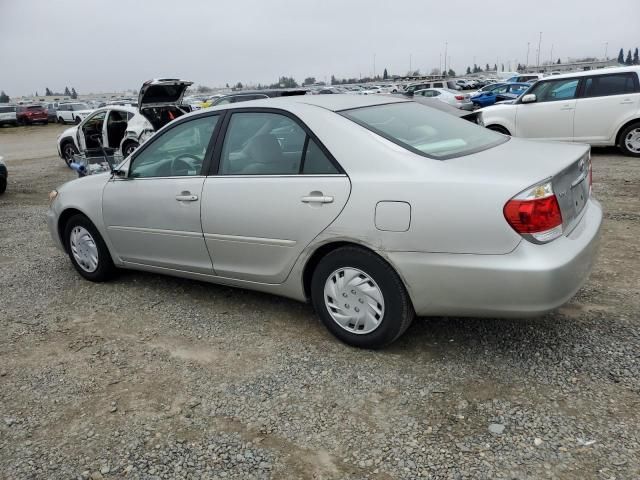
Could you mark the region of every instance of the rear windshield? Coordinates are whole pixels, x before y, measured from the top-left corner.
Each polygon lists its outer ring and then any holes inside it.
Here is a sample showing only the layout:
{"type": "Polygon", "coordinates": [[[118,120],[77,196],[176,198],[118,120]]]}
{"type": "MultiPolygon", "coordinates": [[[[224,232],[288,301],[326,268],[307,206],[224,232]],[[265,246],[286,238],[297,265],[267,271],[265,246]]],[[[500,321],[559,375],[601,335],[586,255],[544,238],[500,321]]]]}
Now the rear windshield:
{"type": "Polygon", "coordinates": [[[41,106],[30,106],[26,108],[29,110],[41,110],[44,108],[41,106]]]}
{"type": "Polygon", "coordinates": [[[372,106],[342,111],[341,114],[370,130],[411,151],[428,157],[441,160],[466,155],[491,148],[507,141],[508,137],[416,102],[403,102],[399,103],[372,106]]]}

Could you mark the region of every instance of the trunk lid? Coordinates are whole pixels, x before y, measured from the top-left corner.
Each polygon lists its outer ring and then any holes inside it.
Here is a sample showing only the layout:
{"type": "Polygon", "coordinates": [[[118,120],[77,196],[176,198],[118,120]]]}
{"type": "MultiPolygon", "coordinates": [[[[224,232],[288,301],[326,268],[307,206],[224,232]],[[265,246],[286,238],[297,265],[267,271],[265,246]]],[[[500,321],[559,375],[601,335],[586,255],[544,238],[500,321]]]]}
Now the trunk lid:
{"type": "Polygon", "coordinates": [[[590,165],[590,149],[588,145],[563,142],[538,141],[512,138],[507,142],[476,154],[448,160],[444,163],[453,164],[467,172],[473,172],[493,184],[508,186],[505,191],[510,192],[511,197],[503,199],[505,203],[514,196],[528,188],[546,180],[551,180],[554,192],[559,204],[563,221],[563,231],[565,235],[571,232],[580,219],[590,195],[589,171],[590,165]],[[489,172],[491,177],[487,179],[489,172]]]}
{"type": "Polygon", "coordinates": [[[143,84],[140,90],[138,100],[138,106],[140,109],[148,107],[171,106],[175,106],[180,105],[186,89],[193,84],[193,82],[177,79],[156,79],[147,81],[143,84]]]}

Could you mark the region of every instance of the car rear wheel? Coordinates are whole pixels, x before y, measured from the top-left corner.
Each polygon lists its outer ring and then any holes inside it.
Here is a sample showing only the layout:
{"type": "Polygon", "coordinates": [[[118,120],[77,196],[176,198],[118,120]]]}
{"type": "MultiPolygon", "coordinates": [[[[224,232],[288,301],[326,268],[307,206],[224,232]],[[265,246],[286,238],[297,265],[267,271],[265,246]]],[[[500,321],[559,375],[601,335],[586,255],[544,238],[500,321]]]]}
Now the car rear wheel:
{"type": "Polygon", "coordinates": [[[65,246],[71,261],[75,269],[86,279],[95,282],[102,282],[111,278],[115,270],[109,251],[101,236],[95,227],[87,217],[81,214],[73,215],[67,222],[64,231],[64,236],[65,246]]]}
{"type": "Polygon", "coordinates": [[[620,134],[619,146],[620,150],[626,155],[636,157],[640,157],[640,122],[629,125],[620,134]]]}
{"type": "Polygon", "coordinates": [[[133,141],[129,141],[124,144],[122,148],[123,152],[122,153],[125,158],[129,156],[134,151],[139,147],[138,143],[133,141]]]}
{"type": "Polygon", "coordinates": [[[57,121],[59,124],[63,124],[65,123],[62,117],[58,117],[57,121]]]}
{"type": "Polygon", "coordinates": [[[391,343],[401,336],[411,323],[415,315],[410,299],[399,276],[389,264],[372,252],[358,247],[341,247],[327,254],[319,263],[313,273],[311,284],[311,294],[313,305],[321,320],[328,330],[345,343],[360,348],[381,348],[391,343]]]}
{"type": "Polygon", "coordinates": [[[6,177],[2,176],[0,176],[0,195],[4,193],[6,191],[7,185],[7,181],[6,177]]]}
{"type": "Polygon", "coordinates": [[[75,119],[75,123],[76,125],[80,123],[81,121],[80,117],[76,117],[75,119]]]}
{"type": "Polygon", "coordinates": [[[70,164],[73,160],[73,156],[78,153],[78,151],[71,141],[68,141],[63,144],[62,149],[62,155],[64,160],[68,167],[70,164]]]}
{"type": "Polygon", "coordinates": [[[510,133],[506,128],[499,125],[490,125],[490,126],[485,127],[489,129],[505,135],[509,135],[510,137],[510,133]]]}

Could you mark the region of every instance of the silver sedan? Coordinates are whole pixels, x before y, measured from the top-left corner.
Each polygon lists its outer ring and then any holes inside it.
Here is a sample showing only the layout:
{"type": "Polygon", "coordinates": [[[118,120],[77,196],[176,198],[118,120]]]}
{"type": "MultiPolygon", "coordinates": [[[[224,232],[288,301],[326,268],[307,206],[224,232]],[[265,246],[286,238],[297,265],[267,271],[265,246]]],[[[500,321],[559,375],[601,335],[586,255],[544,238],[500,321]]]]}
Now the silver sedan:
{"type": "Polygon", "coordinates": [[[312,303],[323,324],[337,337],[353,346],[377,348],[391,343],[405,331],[415,316],[527,316],[543,314],[567,302],[586,280],[595,259],[602,216],[601,207],[591,194],[591,161],[587,145],[536,142],[508,137],[414,102],[380,96],[320,95],[277,98],[211,108],[186,115],[165,126],[113,171],[72,181],[51,192],[48,224],[53,238],[83,278],[98,282],[109,279],[118,268],[136,269],[263,291],[312,303]]]}

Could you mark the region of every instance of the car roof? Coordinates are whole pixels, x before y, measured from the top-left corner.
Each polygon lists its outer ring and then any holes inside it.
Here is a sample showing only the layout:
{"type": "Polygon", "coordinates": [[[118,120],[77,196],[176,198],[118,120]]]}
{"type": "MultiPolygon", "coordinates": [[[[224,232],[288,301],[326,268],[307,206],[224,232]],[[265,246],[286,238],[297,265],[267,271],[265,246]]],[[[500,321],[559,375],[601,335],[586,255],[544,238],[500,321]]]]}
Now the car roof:
{"type": "Polygon", "coordinates": [[[621,67],[605,68],[593,70],[589,70],[576,72],[557,75],[553,75],[552,77],[546,77],[541,79],[540,81],[544,81],[548,79],[552,79],[554,80],[566,78],[572,78],[588,76],[601,75],[608,74],[621,73],[634,72],[640,75],[640,66],[627,66],[625,67],[621,67]]]}

